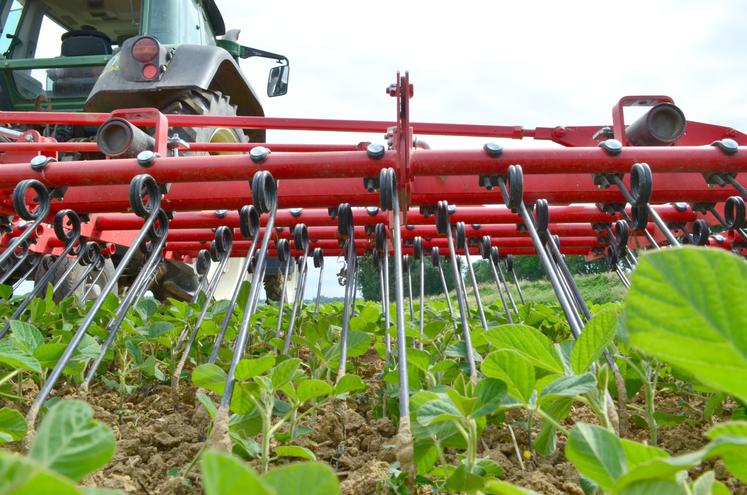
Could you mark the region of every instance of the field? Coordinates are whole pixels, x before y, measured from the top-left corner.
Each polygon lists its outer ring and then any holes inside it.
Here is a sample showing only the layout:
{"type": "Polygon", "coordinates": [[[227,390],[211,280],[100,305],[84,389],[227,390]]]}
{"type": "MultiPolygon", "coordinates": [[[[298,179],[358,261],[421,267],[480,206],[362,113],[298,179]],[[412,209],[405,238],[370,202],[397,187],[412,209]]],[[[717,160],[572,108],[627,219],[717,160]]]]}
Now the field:
{"type": "MultiPolygon", "coordinates": [[[[88,387],[80,385],[102,350],[101,343],[119,302],[114,295],[107,300],[34,424],[25,418],[33,400],[91,306],[91,301],[37,299],[0,343],[0,494],[43,493],[119,493],[392,494],[482,493],[487,494],[702,494],[747,493],[747,319],[741,305],[747,296],[747,266],[743,260],[720,250],[681,248],[642,255],[628,294],[613,274],[578,276],[578,283],[593,315],[575,338],[546,282],[522,283],[525,300],[509,324],[494,285],[481,286],[488,327],[483,329],[468,287],[472,318],[468,320],[472,349],[467,349],[465,329],[450,317],[443,297],[428,297],[421,335],[416,301],[413,321],[406,306],[407,370],[398,369],[396,324],[386,328],[380,302],[358,301],[349,325],[346,354],[341,352],[342,302],[305,306],[294,329],[288,354],[283,352],[290,311],[286,310],[278,332],[278,306],[262,304],[252,318],[249,343],[235,371],[233,394],[226,394],[229,366],[244,307],[235,308],[215,361],[209,359],[227,307],[226,301],[166,302],[144,299],[129,311],[88,387]],[[181,369],[185,335],[192,331],[205,304],[207,309],[181,369]],[[400,417],[402,396],[408,398],[409,417],[400,417]],[[401,393],[400,379],[406,371],[408,391],[401,393]]],[[[3,289],[0,312],[6,320],[19,302],[3,289]]],[[[246,301],[247,286],[238,301],[246,301]]]]}

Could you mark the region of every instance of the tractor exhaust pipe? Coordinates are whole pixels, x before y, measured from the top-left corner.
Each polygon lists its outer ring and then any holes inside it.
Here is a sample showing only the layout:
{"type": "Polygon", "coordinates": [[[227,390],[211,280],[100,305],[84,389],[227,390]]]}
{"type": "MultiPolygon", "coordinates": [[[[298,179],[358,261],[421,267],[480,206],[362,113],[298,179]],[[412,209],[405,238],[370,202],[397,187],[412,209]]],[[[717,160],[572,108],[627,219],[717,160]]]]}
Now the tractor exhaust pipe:
{"type": "Polygon", "coordinates": [[[153,150],[155,145],[155,139],[143,131],[126,120],[118,117],[114,117],[102,124],[97,131],[96,140],[99,148],[107,157],[118,158],[134,158],[141,152],[145,150],[153,150]]]}
{"type": "Polygon", "coordinates": [[[676,106],[670,103],[661,103],[654,106],[645,114],[628,126],[625,132],[627,140],[634,146],[670,146],[680,139],[686,129],[686,119],[683,112],[676,106]]]}

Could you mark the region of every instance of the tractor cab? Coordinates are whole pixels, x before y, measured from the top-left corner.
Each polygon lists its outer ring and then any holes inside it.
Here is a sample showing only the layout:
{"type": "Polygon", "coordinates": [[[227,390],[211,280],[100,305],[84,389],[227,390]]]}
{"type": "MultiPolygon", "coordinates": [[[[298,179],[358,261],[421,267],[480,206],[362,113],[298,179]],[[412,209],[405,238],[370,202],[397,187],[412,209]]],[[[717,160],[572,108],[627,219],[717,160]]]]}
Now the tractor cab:
{"type": "Polygon", "coordinates": [[[244,80],[237,63],[239,58],[254,56],[273,58],[281,62],[282,69],[274,68],[267,83],[274,96],[284,93],[287,82],[287,60],[284,56],[240,46],[237,41],[238,31],[226,32],[223,19],[213,0],[0,0],[0,110],[41,110],[78,111],[82,110],[109,111],[126,101],[137,106],[158,106],[159,98],[152,95],[140,101],[131,94],[158,92],[165,96],[187,88],[211,90],[218,89],[227,94],[235,92],[237,98],[254,100],[243,105],[246,115],[262,115],[261,108],[248,82],[244,80]],[[119,57],[131,59],[133,53],[122,53],[122,46],[132,48],[125,42],[147,35],[158,42],[158,50],[167,55],[156,69],[159,76],[136,81],[124,74],[117,73],[121,65],[119,57]],[[168,81],[165,73],[176,49],[183,45],[202,47],[213,52],[214,66],[190,63],[192,70],[168,81]],[[231,68],[220,67],[225,58],[235,62],[231,68]],[[103,87],[95,84],[108,72],[109,76],[103,87]]]}

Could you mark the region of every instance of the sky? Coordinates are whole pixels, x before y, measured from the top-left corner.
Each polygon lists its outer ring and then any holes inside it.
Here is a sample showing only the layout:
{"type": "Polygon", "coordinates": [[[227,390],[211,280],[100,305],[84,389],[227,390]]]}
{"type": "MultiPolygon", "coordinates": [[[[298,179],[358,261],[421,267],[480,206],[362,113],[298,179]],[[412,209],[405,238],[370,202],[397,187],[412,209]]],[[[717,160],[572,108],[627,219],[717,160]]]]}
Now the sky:
{"type": "MultiPolygon", "coordinates": [[[[630,1],[620,2],[560,1],[491,2],[400,1],[391,3],[364,1],[275,1],[216,0],[229,29],[241,28],[241,44],[283,54],[291,61],[289,92],[285,97],[267,98],[264,93],[271,60],[247,59],[241,64],[259,94],[267,116],[383,120],[395,119],[395,100],[385,94],[385,88],[395,80],[396,70],[408,70],[416,93],[411,102],[411,118],[416,121],[534,126],[610,124],[612,107],[621,96],[636,94],[663,94],[671,96],[690,120],[728,125],[747,132],[747,39],[744,35],[744,5],[738,1],[630,1]]],[[[384,142],[382,135],[280,131],[268,131],[268,142],[355,143],[362,141],[384,142]]],[[[475,148],[483,145],[484,139],[425,137],[433,148],[475,148]]],[[[333,274],[341,267],[328,258],[322,292],[330,297],[344,294],[333,274]]],[[[318,277],[311,269],[305,297],[314,298],[318,277]]],[[[548,146],[525,140],[502,142],[504,146],[548,146]]]]}

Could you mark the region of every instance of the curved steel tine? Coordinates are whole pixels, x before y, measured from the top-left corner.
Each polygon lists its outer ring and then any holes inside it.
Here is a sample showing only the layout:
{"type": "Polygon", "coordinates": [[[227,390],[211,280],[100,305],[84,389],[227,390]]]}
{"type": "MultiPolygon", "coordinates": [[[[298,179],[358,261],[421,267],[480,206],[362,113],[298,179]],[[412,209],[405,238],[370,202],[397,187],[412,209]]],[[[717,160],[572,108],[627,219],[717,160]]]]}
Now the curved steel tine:
{"type": "Polygon", "coordinates": [[[34,298],[39,297],[40,294],[47,289],[47,285],[68,254],[72,252],[77,244],[79,250],[83,250],[83,245],[78,244],[81,239],[80,232],[80,219],[74,211],[70,210],[61,210],[56,214],[54,222],[55,233],[59,240],[65,243],[62,252],[49,268],[35,284],[33,288],[19,305],[0,331],[0,339],[6,334],[10,327],[10,321],[18,319],[26,310],[34,298]],[[65,225],[66,219],[69,223],[70,230],[65,232],[65,225]]]}
{"type": "Polygon", "coordinates": [[[308,267],[307,260],[308,249],[305,250],[300,262],[299,271],[299,281],[293,303],[292,310],[289,322],[289,326],[285,336],[283,354],[287,355],[290,349],[293,332],[297,318],[300,318],[301,309],[307,274],[308,267]]]}
{"type": "Polygon", "coordinates": [[[100,247],[95,243],[89,243],[86,247],[86,253],[80,257],[80,261],[85,264],[86,268],[78,279],[63,295],[63,300],[71,295],[82,285],[98,264],[100,258],[102,257],[100,247]]]}
{"type": "MultiPolygon", "coordinates": [[[[420,335],[424,336],[424,294],[425,262],[425,258],[422,246],[422,240],[419,236],[415,238],[416,253],[416,257],[419,258],[419,327],[420,335]]],[[[419,343],[419,349],[423,350],[424,346],[422,337],[419,343]]]]}
{"type": "Polygon", "coordinates": [[[147,174],[142,174],[133,178],[130,185],[130,202],[135,213],[145,218],[144,224],[131,246],[127,249],[113,275],[108,281],[91,308],[72,337],[68,345],[32,403],[27,415],[27,423],[32,430],[41,407],[62,373],[67,364],[103,305],[106,298],[110,293],[132,258],[139,245],[148,233],[159,215],[161,192],[155,180],[147,174]],[[143,203],[143,193],[145,193],[148,199],[147,203],[143,203]]]}
{"type": "Polygon", "coordinates": [[[151,244],[148,259],[127,291],[116,310],[115,315],[108,323],[106,328],[107,336],[96,359],[91,363],[81,386],[81,392],[85,394],[110,346],[113,342],[119,329],[129,310],[137,304],[143,292],[143,287],[148,287],[150,279],[158,264],[158,260],[161,255],[161,251],[165,245],[168,232],[168,216],[161,209],[158,213],[160,225],[156,244],[151,244]]]}
{"type": "Polygon", "coordinates": [[[379,258],[379,266],[381,289],[381,297],[383,314],[385,321],[385,332],[384,336],[385,344],[385,365],[387,369],[391,362],[392,348],[391,337],[389,333],[389,328],[391,324],[390,296],[389,289],[390,285],[389,280],[389,266],[388,262],[389,256],[389,250],[386,226],[382,223],[375,225],[375,244],[379,258]]]}
{"type": "Polygon", "coordinates": [[[449,315],[452,322],[456,327],[456,319],[455,321],[453,306],[450,297],[448,288],[442,266],[441,261],[441,257],[439,253],[439,248],[435,246],[431,248],[431,260],[436,266],[438,270],[443,292],[446,299],[449,315]]]}
{"type": "MultiPolygon", "coordinates": [[[[519,281],[513,266],[513,259],[512,255],[508,255],[505,259],[507,271],[511,273],[515,285],[522,305],[526,305],[525,299],[519,281]]],[[[499,276],[502,272],[500,265],[498,265],[499,276]]],[[[518,311],[514,303],[514,308],[518,316],[518,311]]],[[[510,298],[513,303],[513,298],[509,293],[510,298]]]]}
{"type": "MultiPolygon", "coordinates": [[[[175,393],[178,389],[178,386],[181,374],[205,316],[208,308],[211,304],[213,296],[224,271],[226,264],[230,258],[232,249],[233,231],[227,227],[223,226],[216,229],[214,242],[217,251],[220,256],[218,268],[216,270],[205,294],[206,298],[197,320],[193,326],[189,338],[178,363],[174,370],[172,377],[172,388],[175,393]]],[[[180,341],[175,347],[175,352],[181,345],[180,341]]]]}
{"type": "MultiPolygon", "coordinates": [[[[498,258],[498,248],[492,246],[490,236],[483,236],[481,243],[482,249],[482,257],[490,267],[493,275],[504,310],[506,318],[509,323],[513,323],[513,319],[504,295],[503,289],[501,284],[493,257],[498,258]]],[[[503,281],[503,282],[505,286],[505,281],[503,281]]]]}
{"type": "Polygon", "coordinates": [[[323,250],[320,248],[315,248],[314,253],[314,261],[315,267],[319,268],[319,276],[315,304],[314,317],[318,316],[321,291],[322,283],[323,279],[324,261],[323,250]]]}
{"type": "Polygon", "coordinates": [[[19,236],[15,237],[0,255],[0,264],[4,263],[31,234],[35,232],[37,228],[45,219],[50,212],[51,208],[51,197],[47,188],[40,181],[33,179],[30,179],[19,182],[13,192],[13,202],[15,211],[22,219],[30,222],[19,236]],[[26,203],[26,196],[29,189],[35,190],[36,194],[35,201],[39,204],[35,210],[29,209],[26,203]]]}
{"type": "Polygon", "coordinates": [[[220,439],[215,441],[224,441],[228,438],[227,423],[230,403],[235,385],[235,370],[246,349],[250,321],[256,307],[258,296],[267,255],[267,251],[272,234],[277,211],[277,185],[271,174],[266,171],[257,171],[252,178],[252,190],[253,202],[258,211],[264,213],[269,213],[257,261],[257,266],[254,271],[245,309],[243,314],[230,365],[227,376],[225,389],[221,399],[216,421],[219,427],[213,429],[213,438],[220,439]]]}
{"type": "Polygon", "coordinates": [[[93,289],[97,284],[99,280],[104,273],[105,269],[106,256],[102,256],[97,264],[97,269],[98,271],[94,278],[89,285],[80,299],[82,301],[86,301],[89,295],[93,289]]]}
{"type": "Polygon", "coordinates": [[[240,269],[240,275],[236,281],[230,302],[226,310],[225,316],[215,340],[208,362],[212,364],[216,362],[226,332],[235,308],[242,285],[248,274],[257,249],[258,244],[257,239],[259,234],[260,224],[259,212],[254,205],[245,205],[240,209],[239,214],[241,226],[241,235],[246,239],[251,239],[250,247],[242,262],[240,269]]]}
{"type": "MultiPolygon", "coordinates": [[[[463,222],[457,222],[457,230],[461,229],[462,235],[462,246],[458,246],[464,250],[464,254],[473,289],[479,316],[483,328],[487,330],[488,326],[484,311],[477,281],[471,261],[470,256],[468,240],[466,236],[465,227],[463,222]]],[[[461,239],[459,233],[457,235],[457,239],[461,239]]],[[[466,290],[465,292],[465,298],[466,296],[466,290]]]]}
{"type": "Polygon", "coordinates": [[[36,270],[44,256],[33,256],[31,260],[30,266],[26,273],[19,278],[12,286],[13,291],[17,290],[20,285],[27,280],[30,275],[36,270]]]}
{"type": "Polygon", "coordinates": [[[355,288],[356,256],[354,234],[354,228],[352,211],[348,203],[342,203],[338,208],[337,219],[338,217],[338,230],[341,235],[346,237],[345,246],[347,270],[346,271],[346,282],[343,306],[343,318],[341,332],[340,355],[340,361],[338,369],[337,378],[338,382],[346,374],[347,354],[347,346],[349,326],[352,310],[351,305],[355,288]]]}
{"type": "Polygon", "coordinates": [[[289,244],[287,239],[278,239],[276,242],[276,251],[278,260],[283,273],[283,281],[282,281],[280,298],[278,306],[278,314],[276,327],[275,338],[280,338],[282,334],[282,324],[285,304],[287,281],[291,264],[291,260],[289,244]]]}
{"type": "Polygon", "coordinates": [[[12,257],[16,260],[10,268],[8,268],[0,278],[0,284],[5,283],[7,279],[15,273],[21,265],[25,262],[28,257],[30,253],[30,243],[27,239],[19,246],[23,251],[19,254],[14,253],[12,257]]]}

